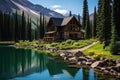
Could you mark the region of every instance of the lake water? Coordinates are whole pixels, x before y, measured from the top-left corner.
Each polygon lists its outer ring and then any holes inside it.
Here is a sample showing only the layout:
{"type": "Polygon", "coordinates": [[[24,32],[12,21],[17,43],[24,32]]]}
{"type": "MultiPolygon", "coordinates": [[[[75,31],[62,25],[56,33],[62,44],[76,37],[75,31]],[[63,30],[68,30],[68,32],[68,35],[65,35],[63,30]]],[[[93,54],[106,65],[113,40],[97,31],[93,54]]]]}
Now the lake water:
{"type": "Polygon", "coordinates": [[[83,68],[69,68],[66,63],[58,59],[59,60],[53,60],[49,58],[46,54],[37,52],[37,51],[32,50],[18,49],[15,48],[10,46],[0,46],[0,80],[115,80],[108,75],[108,76],[103,74],[99,74],[95,72],[91,68],[90,70],[83,68]]]}

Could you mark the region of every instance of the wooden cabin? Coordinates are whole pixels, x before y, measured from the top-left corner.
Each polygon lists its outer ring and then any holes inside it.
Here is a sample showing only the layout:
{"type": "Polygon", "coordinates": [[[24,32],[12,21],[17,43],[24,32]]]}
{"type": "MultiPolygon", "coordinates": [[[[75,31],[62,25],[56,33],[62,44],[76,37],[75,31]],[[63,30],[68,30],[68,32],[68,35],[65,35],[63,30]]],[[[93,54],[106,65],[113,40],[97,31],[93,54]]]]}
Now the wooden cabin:
{"type": "Polygon", "coordinates": [[[61,18],[50,18],[50,19],[46,27],[47,30],[46,31],[44,36],[44,40],[48,42],[59,41],[70,39],[77,40],[83,37],[82,31],[81,30],[81,26],[77,19],[73,16],[69,16],[71,17],[61,18]]]}

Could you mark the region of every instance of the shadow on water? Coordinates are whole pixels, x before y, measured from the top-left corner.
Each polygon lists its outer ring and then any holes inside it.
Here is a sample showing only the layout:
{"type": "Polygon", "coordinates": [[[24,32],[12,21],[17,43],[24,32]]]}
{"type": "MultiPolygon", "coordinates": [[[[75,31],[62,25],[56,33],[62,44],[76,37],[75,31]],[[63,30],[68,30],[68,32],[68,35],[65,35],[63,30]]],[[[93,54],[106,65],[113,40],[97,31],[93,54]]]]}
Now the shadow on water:
{"type": "Polygon", "coordinates": [[[15,47],[5,46],[0,46],[0,80],[9,80],[7,79],[14,80],[104,80],[110,78],[109,80],[111,80],[112,79],[108,76],[102,75],[95,73],[94,72],[92,69],[90,70],[84,68],[78,69],[80,68],[69,68],[67,65],[67,64],[60,60],[52,60],[48,58],[48,56],[43,53],[39,53],[32,50],[18,49],[13,48],[15,47]]]}

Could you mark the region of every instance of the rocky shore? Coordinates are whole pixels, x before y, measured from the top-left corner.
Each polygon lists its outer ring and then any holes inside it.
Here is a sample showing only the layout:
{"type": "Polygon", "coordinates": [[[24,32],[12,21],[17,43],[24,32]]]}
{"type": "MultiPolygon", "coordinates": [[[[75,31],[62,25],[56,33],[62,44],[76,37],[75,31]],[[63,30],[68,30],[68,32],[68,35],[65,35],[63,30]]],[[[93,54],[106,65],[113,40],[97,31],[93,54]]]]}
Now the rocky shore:
{"type": "Polygon", "coordinates": [[[100,60],[96,60],[88,56],[86,56],[80,51],[79,51],[75,53],[65,51],[61,51],[59,54],[62,59],[67,62],[68,62],[69,66],[72,67],[80,67],[84,65],[85,66],[90,67],[88,68],[93,68],[93,69],[104,73],[107,74],[111,75],[118,79],[120,79],[120,60],[106,59],[101,58],[100,60]]]}
{"type": "MultiPolygon", "coordinates": [[[[119,60],[107,59],[102,58],[99,60],[94,59],[89,56],[84,55],[81,51],[75,52],[71,52],[63,50],[60,50],[54,47],[47,47],[49,48],[42,46],[26,46],[26,48],[34,49],[43,50],[43,51],[48,50],[52,52],[54,52],[58,54],[62,59],[68,63],[69,67],[75,67],[79,68],[85,66],[89,68],[93,68],[93,69],[101,72],[107,74],[111,75],[118,79],[120,79],[120,58],[119,60]]],[[[15,47],[21,48],[21,46],[19,45],[15,45],[15,47]]]]}

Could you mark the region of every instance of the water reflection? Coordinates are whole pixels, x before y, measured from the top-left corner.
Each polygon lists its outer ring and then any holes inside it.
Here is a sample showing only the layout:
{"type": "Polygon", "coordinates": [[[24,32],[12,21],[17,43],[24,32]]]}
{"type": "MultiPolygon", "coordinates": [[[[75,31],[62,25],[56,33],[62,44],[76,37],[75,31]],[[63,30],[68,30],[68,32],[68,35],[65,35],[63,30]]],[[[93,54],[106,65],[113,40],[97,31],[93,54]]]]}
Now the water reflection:
{"type": "Polygon", "coordinates": [[[68,68],[66,63],[65,63],[60,60],[53,60],[49,59],[49,57],[43,53],[39,53],[32,50],[16,49],[12,47],[0,46],[0,80],[10,79],[13,80],[96,80],[103,79],[103,80],[109,77],[109,76],[100,75],[95,73],[94,72],[91,68],[91,70],[80,68],[82,69],[74,68],[68,68]]]}

